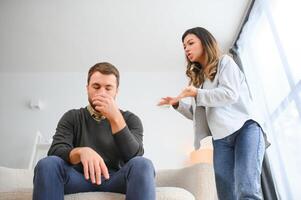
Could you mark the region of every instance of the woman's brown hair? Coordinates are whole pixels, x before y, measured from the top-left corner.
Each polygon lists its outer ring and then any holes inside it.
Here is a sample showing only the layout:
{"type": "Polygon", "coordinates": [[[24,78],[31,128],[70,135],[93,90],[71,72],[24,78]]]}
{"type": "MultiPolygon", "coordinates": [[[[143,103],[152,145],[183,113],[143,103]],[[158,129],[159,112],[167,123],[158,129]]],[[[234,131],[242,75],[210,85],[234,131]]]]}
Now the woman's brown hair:
{"type": "Polygon", "coordinates": [[[186,74],[190,80],[189,85],[193,84],[195,87],[199,87],[203,83],[206,78],[211,80],[211,82],[214,78],[217,72],[218,62],[219,64],[220,51],[216,40],[212,34],[207,30],[205,28],[199,27],[194,27],[196,28],[189,29],[183,34],[182,38],[182,42],[184,42],[185,37],[189,34],[193,34],[199,38],[202,44],[205,61],[205,66],[202,66],[200,63],[190,62],[188,58],[186,56],[187,63],[186,74]]]}

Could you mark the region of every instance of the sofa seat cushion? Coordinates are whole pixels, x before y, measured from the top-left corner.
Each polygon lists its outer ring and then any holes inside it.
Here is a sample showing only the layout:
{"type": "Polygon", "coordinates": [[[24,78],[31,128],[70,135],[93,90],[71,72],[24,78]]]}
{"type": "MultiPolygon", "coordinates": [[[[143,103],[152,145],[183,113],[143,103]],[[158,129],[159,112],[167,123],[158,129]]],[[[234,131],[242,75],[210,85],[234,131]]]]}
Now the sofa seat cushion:
{"type": "MultiPolygon", "coordinates": [[[[156,194],[157,200],[193,200],[195,199],[193,195],[191,193],[184,189],[175,187],[157,187],[156,190],[156,194]]],[[[125,195],[116,193],[104,192],[87,192],[85,193],[80,193],[65,195],[65,200],[84,200],[82,199],[89,200],[125,200],[125,195]]],[[[19,190],[5,191],[6,192],[2,191],[0,193],[0,200],[31,200],[32,198],[32,189],[17,189],[19,190]]]]}
{"type": "Polygon", "coordinates": [[[195,200],[194,196],[188,191],[182,188],[174,187],[157,187],[156,190],[156,194],[157,200],[195,200]]]}
{"type": "Polygon", "coordinates": [[[0,200],[31,200],[32,198],[32,189],[28,188],[26,189],[20,189],[5,191],[0,191],[0,200]]]}
{"type": "MultiPolygon", "coordinates": [[[[194,200],[194,198],[192,194],[186,190],[181,188],[171,187],[160,187],[156,188],[156,199],[159,200],[194,200]]],[[[123,200],[125,199],[125,195],[121,194],[105,192],[88,192],[86,193],[79,193],[75,194],[65,195],[65,200],[83,200],[81,199],[90,200],[123,200]]]]}
{"type": "Polygon", "coordinates": [[[80,193],[65,195],[65,200],[100,200],[125,200],[125,195],[116,193],[104,192],[86,192],[84,193],[80,193]]]}

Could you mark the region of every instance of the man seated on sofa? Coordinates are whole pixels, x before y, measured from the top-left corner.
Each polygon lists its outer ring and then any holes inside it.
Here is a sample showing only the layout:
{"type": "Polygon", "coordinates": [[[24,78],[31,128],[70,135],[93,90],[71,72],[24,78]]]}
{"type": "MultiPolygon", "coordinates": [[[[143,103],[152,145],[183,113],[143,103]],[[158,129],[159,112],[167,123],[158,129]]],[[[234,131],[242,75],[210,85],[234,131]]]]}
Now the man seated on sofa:
{"type": "Polygon", "coordinates": [[[111,63],[99,63],[90,68],[86,87],[88,95],[89,105],[84,108],[70,110],[63,115],[59,122],[47,157],[39,161],[35,168],[34,177],[34,181],[33,200],[64,200],[64,194],[69,194],[83,192],[98,191],[113,192],[126,194],[126,200],[155,200],[155,173],[153,165],[151,161],[142,157],[144,151],[142,142],[143,132],[143,128],[140,119],[135,115],[128,111],[121,111],[115,101],[118,92],[119,80],[119,72],[111,63]]]}

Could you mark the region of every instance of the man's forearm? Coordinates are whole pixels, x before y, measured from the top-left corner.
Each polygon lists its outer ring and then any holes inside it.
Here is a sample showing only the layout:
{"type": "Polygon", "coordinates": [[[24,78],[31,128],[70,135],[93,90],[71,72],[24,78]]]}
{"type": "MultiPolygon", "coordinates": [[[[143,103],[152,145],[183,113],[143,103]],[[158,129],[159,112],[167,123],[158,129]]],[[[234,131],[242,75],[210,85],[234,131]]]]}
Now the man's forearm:
{"type": "Polygon", "coordinates": [[[128,160],[134,156],[136,156],[137,152],[138,154],[141,147],[142,150],[142,145],[140,145],[138,141],[135,138],[130,132],[130,130],[126,127],[116,134],[114,136],[115,141],[119,149],[120,154],[121,153],[125,160],[128,160]]]}
{"type": "Polygon", "coordinates": [[[115,134],[124,128],[126,125],[125,121],[121,113],[120,112],[112,119],[110,119],[110,123],[112,131],[113,136],[115,134]]]}

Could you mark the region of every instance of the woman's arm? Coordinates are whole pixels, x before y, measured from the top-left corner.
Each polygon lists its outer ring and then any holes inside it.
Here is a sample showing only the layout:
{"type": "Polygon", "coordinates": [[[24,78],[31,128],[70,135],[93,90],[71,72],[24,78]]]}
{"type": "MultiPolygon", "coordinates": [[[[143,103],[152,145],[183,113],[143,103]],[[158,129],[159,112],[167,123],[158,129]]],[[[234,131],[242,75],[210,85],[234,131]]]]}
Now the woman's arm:
{"type": "Polygon", "coordinates": [[[176,110],[187,118],[191,120],[193,119],[193,111],[192,106],[191,104],[183,103],[185,102],[181,101],[181,98],[177,97],[173,97],[167,96],[168,97],[161,98],[161,99],[157,105],[160,106],[168,105],[172,105],[175,110],[176,108],[176,110]]]}
{"type": "Polygon", "coordinates": [[[180,99],[178,106],[179,107],[174,107],[176,110],[187,118],[191,120],[193,119],[193,112],[192,105],[190,104],[185,103],[181,100],[180,99]]]}

